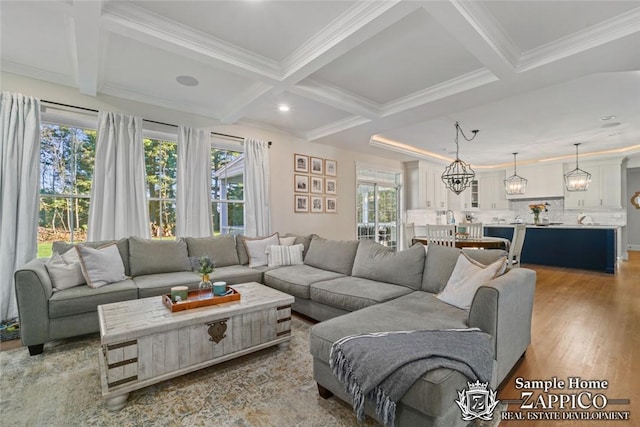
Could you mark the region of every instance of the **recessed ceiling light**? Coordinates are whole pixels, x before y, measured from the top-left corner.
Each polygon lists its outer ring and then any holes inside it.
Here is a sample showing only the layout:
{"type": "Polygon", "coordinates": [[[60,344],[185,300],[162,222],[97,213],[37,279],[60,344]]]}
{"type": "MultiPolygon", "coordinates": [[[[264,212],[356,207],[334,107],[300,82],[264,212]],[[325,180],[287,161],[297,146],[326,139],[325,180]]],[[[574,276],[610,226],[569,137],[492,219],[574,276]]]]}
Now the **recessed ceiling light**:
{"type": "Polygon", "coordinates": [[[614,122],[612,123],[608,123],[601,126],[601,128],[609,128],[618,126],[622,123],[618,122],[614,122]]]}
{"type": "Polygon", "coordinates": [[[279,111],[284,112],[286,112],[290,110],[290,107],[288,105],[284,104],[280,104],[278,107],[279,111]]]}
{"type": "Polygon", "coordinates": [[[605,121],[606,121],[616,118],[616,116],[612,115],[608,115],[610,116],[604,116],[600,118],[600,120],[605,121]]]}
{"type": "Polygon", "coordinates": [[[182,75],[177,77],[176,76],[176,81],[180,84],[182,85],[191,87],[196,86],[200,83],[199,82],[195,77],[187,75],[182,75]]]}

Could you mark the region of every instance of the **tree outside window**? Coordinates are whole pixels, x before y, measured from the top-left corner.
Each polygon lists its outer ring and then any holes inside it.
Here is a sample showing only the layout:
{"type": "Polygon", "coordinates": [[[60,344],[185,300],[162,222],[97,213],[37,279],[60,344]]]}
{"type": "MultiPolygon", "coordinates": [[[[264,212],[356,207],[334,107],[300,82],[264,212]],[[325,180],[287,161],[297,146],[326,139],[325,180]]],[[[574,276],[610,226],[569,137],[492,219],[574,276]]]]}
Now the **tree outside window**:
{"type": "Polygon", "coordinates": [[[149,201],[150,233],[153,238],[171,238],[175,236],[176,214],[176,188],[177,166],[177,142],[146,138],[143,141],[144,145],[147,182],[147,196],[149,201]]]}
{"type": "Polygon", "coordinates": [[[84,241],[86,237],[93,172],[94,168],[96,131],[91,129],[85,129],[55,124],[41,124],[40,166],[40,195],[38,241],[38,257],[47,257],[51,255],[52,242],[58,240],[70,242],[84,241]]]}

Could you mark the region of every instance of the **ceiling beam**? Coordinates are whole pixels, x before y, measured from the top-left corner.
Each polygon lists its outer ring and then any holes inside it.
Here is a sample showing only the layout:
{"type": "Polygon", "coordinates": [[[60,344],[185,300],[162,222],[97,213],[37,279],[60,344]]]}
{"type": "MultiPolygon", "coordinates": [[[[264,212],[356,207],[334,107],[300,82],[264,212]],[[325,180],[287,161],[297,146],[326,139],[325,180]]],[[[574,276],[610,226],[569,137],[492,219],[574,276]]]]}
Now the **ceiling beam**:
{"type": "Polygon", "coordinates": [[[480,2],[457,0],[447,1],[426,1],[422,3],[425,10],[459,41],[470,53],[497,76],[501,79],[510,78],[516,74],[516,68],[520,55],[519,50],[501,26],[480,2]]]}
{"type": "Polygon", "coordinates": [[[83,1],[81,2],[75,2],[73,8],[73,17],[68,20],[69,30],[71,37],[71,56],[75,64],[77,83],[80,93],[92,96],[96,96],[98,87],[98,80],[100,57],[100,20],[102,8],[102,1],[83,1]]]}
{"type": "Polygon", "coordinates": [[[308,78],[296,84],[289,88],[290,92],[321,103],[347,112],[373,120],[380,118],[382,113],[380,105],[371,101],[348,92],[341,88],[338,88],[325,82],[322,82],[308,78]]]}
{"type": "MultiPolygon", "coordinates": [[[[247,103],[243,105],[234,100],[232,104],[227,108],[222,120],[231,124],[233,119],[237,120],[256,103],[260,102],[266,96],[292,89],[295,84],[309,76],[332,61],[419,8],[414,2],[360,0],[353,6],[321,31],[315,35],[282,61],[281,66],[282,71],[280,80],[272,90],[263,92],[260,96],[246,97],[247,103]]],[[[335,94],[329,91],[321,96],[316,85],[315,92],[315,100],[334,106],[335,94]]],[[[370,117],[375,114],[366,102],[354,109],[366,112],[366,117],[370,117]]],[[[358,101],[352,98],[351,105],[347,111],[352,112],[358,101]]],[[[300,92],[305,90],[301,87],[300,92]]]]}

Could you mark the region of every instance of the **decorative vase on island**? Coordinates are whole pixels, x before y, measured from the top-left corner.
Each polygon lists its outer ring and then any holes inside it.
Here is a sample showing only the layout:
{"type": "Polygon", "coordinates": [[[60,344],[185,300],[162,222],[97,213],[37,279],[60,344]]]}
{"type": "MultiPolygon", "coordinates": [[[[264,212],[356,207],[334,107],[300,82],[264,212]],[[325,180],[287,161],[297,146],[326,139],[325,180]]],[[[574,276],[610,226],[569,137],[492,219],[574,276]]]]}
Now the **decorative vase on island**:
{"type": "Polygon", "coordinates": [[[540,213],[538,212],[534,212],[534,223],[535,225],[539,225],[540,223],[540,213]]]}

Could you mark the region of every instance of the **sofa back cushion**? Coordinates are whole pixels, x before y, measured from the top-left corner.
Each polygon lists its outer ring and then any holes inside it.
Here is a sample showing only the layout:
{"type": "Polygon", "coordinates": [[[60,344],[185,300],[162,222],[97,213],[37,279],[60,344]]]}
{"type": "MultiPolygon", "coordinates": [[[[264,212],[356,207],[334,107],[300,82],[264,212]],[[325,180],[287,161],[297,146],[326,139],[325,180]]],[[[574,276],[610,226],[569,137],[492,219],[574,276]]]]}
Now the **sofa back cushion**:
{"type": "Polygon", "coordinates": [[[309,250],[310,245],[313,238],[314,237],[319,237],[315,234],[305,235],[299,235],[288,233],[283,236],[284,238],[295,237],[294,244],[302,244],[303,246],[303,258],[305,257],[309,250]]]}
{"type": "Polygon", "coordinates": [[[422,246],[417,245],[405,251],[395,252],[388,248],[382,245],[369,240],[362,240],[358,247],[353,267],[352,276],[383,282],[405,286],[415,290],[420,290],[422,283],[422,277],[424,269],[425,255],[425,251],[422,246]]]}
{"type": "MultiPolygon", "coordinates": [[[[433,244],[427,246],[427,251],[424,269],[422,285],[422,290],[433,293],[440,293],[446,285],[456,265],[461,249],[449,247],[433,244]]],[[[478,250],[470,249],[464,251],[470,258],[485,265],[491,264],[507,254],[504,250],[478,250]]]]}
{"type": "Polygon", "coordinates": [[[131,275],[136,276],[183,271],[190,271],[191,267],[188,258],[188,254],[187,245],[183,238],[179,238],[174,241],[170,240],[159,240],[147,239],[136,237],[130,237],[129,241],[130,263],[131,275]]]}
{"type": "MultiPolygon", "coordinates": [[[[131,276],[129,261],[129,239],[124,238],[114,241],[116,240],[88,242],[83,242],[80,244],[93,248],[97,248],[104,247],[110,244],[115,243],[117,247],[124,266],[126,276],[131,276]]],[[[52,252],[56,252],[61,255],[67,252],[77,245],[60,241],[55,241],[52,246],[52,252]]]]}
{"type": "Polygon", "coordinates": [[[214,261],[215,267],[222,267],[240,264],[236,246],[235,236],[230,234],[220,236],[200,238],[186,237],[185,239],[190,257],[209,257],[214,261]]]}
{"type": "Polygon", "coordinates": [[[351,275],[359,240],[345,241],[341,241],[329,240],[318,237],[314,237],[311,241],[308,252],[304,260],[304,264],[314,267],[347,275],[351,275]]]}

